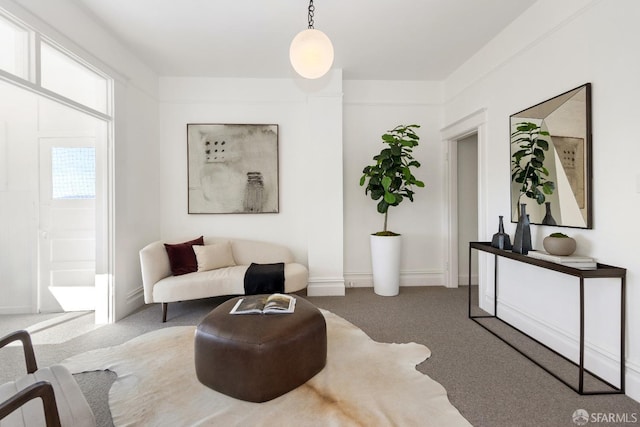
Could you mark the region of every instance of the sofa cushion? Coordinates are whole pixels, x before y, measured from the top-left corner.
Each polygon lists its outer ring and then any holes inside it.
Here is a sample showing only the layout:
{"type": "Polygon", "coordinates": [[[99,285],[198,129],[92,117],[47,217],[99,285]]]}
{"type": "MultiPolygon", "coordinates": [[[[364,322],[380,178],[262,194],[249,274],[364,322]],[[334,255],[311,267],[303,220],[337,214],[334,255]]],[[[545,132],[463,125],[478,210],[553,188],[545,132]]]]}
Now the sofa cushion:
{"type": "MultiPolygon", "coordinates": [[[[244,277],[249,265],[237,265],[230,267],[216,269],[203,272],[196,272],[178,276],[169,276],[158,281],[152,288],[152,302],[170,302],[181,301],[225,295],[244,295],[244,277]]],[[[285,293],[295,292],[305,288],[308,280],[308,270],[302,264],[294,263],[285,264],[285,293]]]]}
{"type": "Polygon", "coordinates": [[[192,247],[195,253],[197,262],[197,271],[200,272],[236,265],[232,252],[230,242],[225,242],[209,245],[193,245],[192,247]]]}
{"type": "Polygon", "coordinates": [[[153,301],[166,302],[182,301],[224,295],[240,295],[244,293],[243,282],[244,275],[249,266],[238,265],[238,266],[223,268],[201,272],[196,272],[178,276],[169,276],[157,282],[153,288],[153,301]]]}
{"type": "Polygon", "coordinates": [[[168,256],[172,274],[175,276],[181,275],[197,271],[198,267],[195,253],[192,247],[194,245],[204,245],[204,239],[202,235],[199,238],[189,241],[177,244],[164,244],[168,256]]]}
{"type": "Polygon", "coordinates": [[[236,239],[232,239],[231,243],[235,262],[239,265],[249,265],[252,263],[258,263],[263,264],[283,262],[288,263],[294,262],[293,256],[288,248],[282,245],[256,241],[236,239]]]}

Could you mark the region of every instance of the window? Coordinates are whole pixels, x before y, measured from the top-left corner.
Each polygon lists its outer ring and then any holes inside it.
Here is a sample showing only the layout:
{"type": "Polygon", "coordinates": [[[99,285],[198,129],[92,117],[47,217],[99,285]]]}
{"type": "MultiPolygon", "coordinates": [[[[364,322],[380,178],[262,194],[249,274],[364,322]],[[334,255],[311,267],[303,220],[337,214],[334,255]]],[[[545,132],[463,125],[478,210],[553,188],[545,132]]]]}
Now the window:
{"type": "Polygon", "coordinates": [[[103,113],[107,113],[107,93],[108,83],[107,79],[98,74],[60,50],[45,42],[41,43],[41,83],[43,87],[89,107],[103,113]]]}
{"type": "Polygon", "coordinates": [[[53,199],[90,199],[95,198],[95,149],[92,147],[52,147],[52,195],[53,199]]]}
{"type": "Polygon", "coordinates": [[[104,120],[111,120],[111,97],[112,79],[57,43],[32,28],[0,7],[0,79],[13,83],[104,120]]]}
{"type": "Polygon", "coordinates": [[[23,28],[6,18],[0,15],[0,69],[24,79],[28,79],[29,37],[29,31],[23,28]]]}

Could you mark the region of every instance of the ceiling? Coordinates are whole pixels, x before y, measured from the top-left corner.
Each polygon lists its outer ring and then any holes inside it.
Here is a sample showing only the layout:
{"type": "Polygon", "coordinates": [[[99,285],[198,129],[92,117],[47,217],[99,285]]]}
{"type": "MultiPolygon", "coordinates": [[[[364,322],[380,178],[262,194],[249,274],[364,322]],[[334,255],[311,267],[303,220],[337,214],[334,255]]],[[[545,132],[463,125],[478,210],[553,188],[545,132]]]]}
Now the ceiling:
{"type": "MultiPolygon", "coordinates": [[[[295,74],[288,60],[289,43],[298,32],[307,28],[307,0],[74,0],[81,7],[160,76],[195,76],[261,78],[287,78],[295,74]]],[[[315,0],[315,28],[324,31],[333,42],[335,54],[334,68],[341,68],[346,80],[442,80],[462,64],[532,4],[536,0],[315,0]]]]}

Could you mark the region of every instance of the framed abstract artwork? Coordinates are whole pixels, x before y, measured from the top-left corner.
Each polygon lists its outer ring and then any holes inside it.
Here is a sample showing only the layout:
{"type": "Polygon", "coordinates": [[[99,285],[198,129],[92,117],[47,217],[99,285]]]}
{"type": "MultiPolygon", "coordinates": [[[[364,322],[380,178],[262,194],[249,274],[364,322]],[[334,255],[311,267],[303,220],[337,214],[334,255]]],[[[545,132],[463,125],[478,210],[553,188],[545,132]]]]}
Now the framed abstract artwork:
{"type": "Polygon", "coordinates": [[[279,213],[278,152],[278,124],[187,124],[188,176],[188,214],[236,213],[279,213]]]}

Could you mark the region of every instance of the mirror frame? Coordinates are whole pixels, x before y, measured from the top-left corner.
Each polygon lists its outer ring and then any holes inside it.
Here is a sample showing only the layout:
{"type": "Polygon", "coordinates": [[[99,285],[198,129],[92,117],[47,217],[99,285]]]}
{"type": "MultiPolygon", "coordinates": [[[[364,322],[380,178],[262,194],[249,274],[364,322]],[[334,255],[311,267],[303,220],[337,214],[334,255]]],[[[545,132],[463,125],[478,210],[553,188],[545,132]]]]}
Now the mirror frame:
{"type": "MultiPolygon", "coordinates": [[[[591,83],[586,83],[513,114],[509,117],[510,153],[509,161],[510,179],[510,204],[511,222],[517,222],[519,213],[514,196],[519,192],[512,178],[513,171],[512,166],[513,153],[512,134],[515,124],[530,120],[545,120],[560,106],[564,104],[572,98],[570,97],[562,101],[569,93],[585,90],[584,131],[584,201],[584,207],[585,211],[583,215],[586,225],[564,224],[559,222],[555,225],[545,224],[536,218],[531,219],[531,224],[545,225],[572,228],[593,229],[592,177],[592,125],[591,112],[592,108],[591,91],[591,83]],[[526,112],[536,112],[542,117],[527,117],[526,112]],[[539,113],[545,110],[545,108],[553,110],[543,116],[539,113]]],[[[554,135],[544,136],[543,139],[552,139],[554,135]]],[[[572,135],[555,135],[557,137],[572,137],[572,135]]],[[[534,200],[525,196],[526,200],[534,202],[534,200]]]]}

